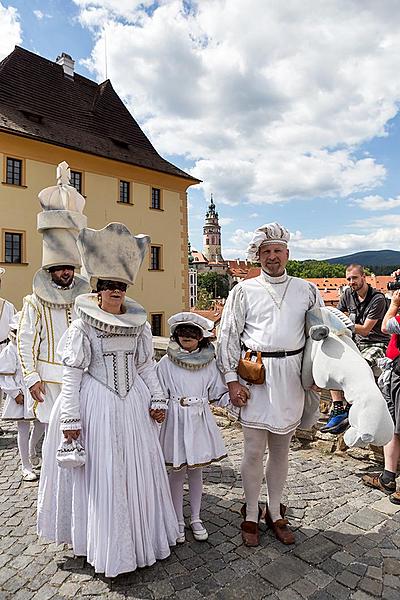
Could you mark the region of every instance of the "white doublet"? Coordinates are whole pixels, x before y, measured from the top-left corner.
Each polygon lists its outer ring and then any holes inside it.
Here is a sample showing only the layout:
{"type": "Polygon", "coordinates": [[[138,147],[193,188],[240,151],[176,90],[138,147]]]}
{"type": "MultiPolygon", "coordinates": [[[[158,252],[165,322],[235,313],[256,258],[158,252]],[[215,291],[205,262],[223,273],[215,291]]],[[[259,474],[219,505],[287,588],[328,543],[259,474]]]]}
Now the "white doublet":
{"type": "MultiPolygon", "coordinates": [[[[291,351],[303,348],[305,343],[305,315],[308,310],[323,303],[317,288],[312,284],[304,280],[285,275],[273,278],[262,272],[259,277],[241,282],[231,291],[224,308],[219,334],[217,360],[227,382],[237,380],[237,366],[241,356],[243,344],[250,349],[264,352],[291,351]]],[[[250,395],[247,405],[239,410],[232,406],[232,411],[244,426],[266,429],[274,433],[285,434],[293,430],[299,425],[304,407],[304,391],[301,384],[301,371],[302,353],[282,358],[262,358],[266,371],[266,379],[264,385],[251,385],[241,380],[239,381],[248,387],[250,395]]]]}
{"type": "Polygon", "coordinates": [[[6,343],[3,343],[7,340],[9,332],[9,325],[11,320],[15,313],[15,308],[12,303],[4,299],[0,298],[0,349],[6,343]]]}
{"type": "Polygon", "coordinates": [[[15,341],[10,341],[0,353],[0,387],[6,395],[4,406],[2,414],[2,419],[7,420],[34,419],[33,413],[29,408],[32,403],[29,391],[26,387],[23,377],[15,341]],[[16,403],[15,399],[21,392],[24,397],[24,402],[22,405],[16,403]]]}

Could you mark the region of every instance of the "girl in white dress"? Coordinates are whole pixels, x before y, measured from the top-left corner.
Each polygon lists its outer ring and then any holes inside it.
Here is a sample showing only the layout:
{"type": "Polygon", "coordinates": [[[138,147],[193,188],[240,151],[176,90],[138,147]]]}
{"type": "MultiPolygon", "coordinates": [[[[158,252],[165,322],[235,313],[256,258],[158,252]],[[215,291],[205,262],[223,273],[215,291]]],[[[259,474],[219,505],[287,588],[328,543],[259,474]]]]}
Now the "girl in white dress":
{"type": "Polygon", "coordinates": [[[35,419],[33,412],[28,409],[28,404],[31,399],[29,391],[25,385],[17,350],[16,335],[20,313],[16,313],[12,318],[10,324],[9,342],[0,353],[0,388],[5,392],[6,397],[2,415],[3,420],[17,421],[17,441],[21,461],[22,477],[24,481],[34,481],[38,478],[33,468],[38,466],[40,461],[36,453],[36,446],[44,432],[44,425],[35,419]],[[30,422],[33,422],[33,427],[30,433],[30,422]]]}
{"type": "Polygon", "coordinates": [[[158,381],[153,362],[152,334],[143,307],[125,295],[128,282],[132,284],[150,239],[146,236],[133,237],[124,225],[114,223],[99,231],[83,228],[79,236],[84,265],[98,293],[80,295],[75,302],[75,309],[79,317],[69,326],[62,354],[64,369],[62,391],[52,410],[45,446],[38,501],[38,534],[57,543],[71,543],[76,555],[84,555],[96,571],[110,578],[151,564],[170,555],[170,546],[175,544],[179,533],[158,435],[158,425],[164,418],[167,405],[158,381]],[[86,451],[86,464],[69,469],[57,467],[56,452],[63,438],[71,442],[77,439],[86,451]],[[113,262],[108,254],[112,250],[113,262]]]}
{"type": "Polygon", "coordinates": [[[166,464],[171,468],[169,476],[172,497],[179,524],[179,534],[178,543],[185,542],[185,526],[183,512],[183,492],[184,480],[188,477],[191,516],[190,523],[194,537],[197,541],[205,541],[209,536],[200,518],[201,499],[203,490],[202,477],[203,467],[226,457],[226,452],[223,440],[209,405],[209,401],[217,401],[221,406],[227,403],[227,389],[217,368],[213,347],[209,340],[213,322],[195,313],[183,312],[171,317],[168,321],[171,331],[171,340],[166,354],[157,364],[157,373],[164,392],[169,400],[169,409],[165,420],[161,428],[160,440],[163,450],[166,464]]]}

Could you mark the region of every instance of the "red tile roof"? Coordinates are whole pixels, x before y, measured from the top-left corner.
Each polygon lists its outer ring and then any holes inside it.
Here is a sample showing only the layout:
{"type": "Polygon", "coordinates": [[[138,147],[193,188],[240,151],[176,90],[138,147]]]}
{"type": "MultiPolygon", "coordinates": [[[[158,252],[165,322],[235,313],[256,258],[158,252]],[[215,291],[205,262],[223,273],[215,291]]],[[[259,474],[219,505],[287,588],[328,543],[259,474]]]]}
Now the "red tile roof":
{"type": "Polygon", "coordinates": [[[16,46],[13,52],[0,63],[0,130],[22,136],[158,171],[197,182],[197,180],[161,157],[157,152],[114,90],[109,80],[99,84],[78,74],[73,77],[65,76],[61,65],[41,57],[20,47],[16,46]]]}

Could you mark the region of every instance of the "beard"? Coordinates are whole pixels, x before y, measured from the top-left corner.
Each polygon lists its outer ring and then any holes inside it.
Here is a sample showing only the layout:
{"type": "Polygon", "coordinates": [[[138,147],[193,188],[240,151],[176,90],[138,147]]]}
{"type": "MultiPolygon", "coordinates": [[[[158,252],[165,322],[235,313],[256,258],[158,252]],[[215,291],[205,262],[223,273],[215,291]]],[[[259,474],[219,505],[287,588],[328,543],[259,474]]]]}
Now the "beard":
{"type": "Polygon", "coordinates": [[[74,277],[74,273],[67,277],[58,277],[53,273],[51,274],[52,278],[52,281],[57,285],[63,288],[67,288],[72,284],[74,277]]]}

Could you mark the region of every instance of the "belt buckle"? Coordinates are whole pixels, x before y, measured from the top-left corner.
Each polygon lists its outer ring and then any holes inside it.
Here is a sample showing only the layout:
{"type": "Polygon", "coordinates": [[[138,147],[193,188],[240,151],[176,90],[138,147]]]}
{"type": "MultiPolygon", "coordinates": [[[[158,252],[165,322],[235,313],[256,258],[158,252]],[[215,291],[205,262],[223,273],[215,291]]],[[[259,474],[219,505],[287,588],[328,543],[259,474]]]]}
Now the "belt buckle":
{"type": "Polygon", "coordinates": [[[189,400],[188,399],[187,397],[183,397],[181,398],[180,399],[180,404],[182,407],[186,407],[189,406],[189,403],[185,401],[189,400]]]}

